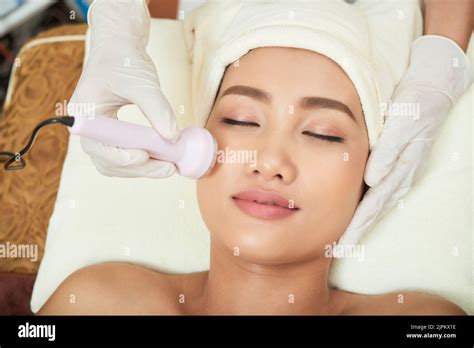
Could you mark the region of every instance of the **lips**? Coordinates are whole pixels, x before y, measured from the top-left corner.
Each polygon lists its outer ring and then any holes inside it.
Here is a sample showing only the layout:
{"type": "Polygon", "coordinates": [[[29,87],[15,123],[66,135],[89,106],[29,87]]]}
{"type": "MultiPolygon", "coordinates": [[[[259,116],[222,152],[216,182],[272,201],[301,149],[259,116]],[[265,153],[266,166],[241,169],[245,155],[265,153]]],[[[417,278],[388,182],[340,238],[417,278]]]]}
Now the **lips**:
{"type": "Polygon", "coordinates": [[[271,192],[267,192],[259,190],[250,190],[248,191],[244,191],[232,196],[232,198],[236,205],[245,213],[253,217],[268,219],[283,218],[292,215],[300,209],[294,203],[294,202],[278,194],[271,192]]]}

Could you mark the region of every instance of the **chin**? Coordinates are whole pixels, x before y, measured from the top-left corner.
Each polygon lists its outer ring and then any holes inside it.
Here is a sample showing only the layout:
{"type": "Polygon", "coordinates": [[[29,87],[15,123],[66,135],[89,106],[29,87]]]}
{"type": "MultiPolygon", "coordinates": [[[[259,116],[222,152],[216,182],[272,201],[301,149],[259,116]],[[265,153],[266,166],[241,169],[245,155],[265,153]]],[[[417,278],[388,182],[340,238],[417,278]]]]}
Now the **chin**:
{"type": "Polygon", "coordinates": [[[217,233],[212,234],[212,239],[225,246],[232,253],[237,257],[236,253],[247,262],[263,265],[273,265],[284,264],[306,260],[316,257],[319,252],[315,252],[320,249],[322,254],[325,246],[313,246],[305,241],[308,239],[301,234],[299,238],[294,234],[299,230],[295,228],[286,228],[274,222],[265,224],[243,224],[241,222],[238,224],[229,224],[233,228],[223,230],[221,226],[217,233]]]}

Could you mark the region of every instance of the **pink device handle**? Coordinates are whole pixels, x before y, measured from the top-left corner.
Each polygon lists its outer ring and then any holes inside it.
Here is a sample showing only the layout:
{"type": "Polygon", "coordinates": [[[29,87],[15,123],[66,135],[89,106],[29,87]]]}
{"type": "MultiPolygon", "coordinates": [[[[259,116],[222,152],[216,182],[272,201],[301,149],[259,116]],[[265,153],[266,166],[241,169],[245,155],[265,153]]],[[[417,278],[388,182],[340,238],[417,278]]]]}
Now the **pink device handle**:
{"type": "Polygon", "coordinates": [[[211,170],[216,160],[217,145],[213,136],[204,128],[187,128],[182,131],[180,139],[175,143],[166,140],[159,135],[153,128],[119,120],[107,117],[98,117],[90,118],[78,116],[74,116],[74,124],[69,129],[71,133],[86,137],[116,147],[135,149],[141,149],[147,151],[151,158],[157,159],[174,163],[177,167],[178,172],[182,175],[197,179],[211,170]]]}

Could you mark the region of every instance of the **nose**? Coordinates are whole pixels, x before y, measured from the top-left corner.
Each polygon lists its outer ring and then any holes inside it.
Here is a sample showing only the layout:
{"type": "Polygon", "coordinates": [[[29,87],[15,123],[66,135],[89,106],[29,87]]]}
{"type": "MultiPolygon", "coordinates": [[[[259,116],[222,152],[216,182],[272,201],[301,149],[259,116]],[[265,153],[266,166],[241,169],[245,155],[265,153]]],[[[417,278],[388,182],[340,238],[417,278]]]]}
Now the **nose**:
{"type": "Polygon", "coordinates": [[[259,180],[266,182],[269,182],[274,180],[279,181],[285,184],[290,184],[295,180],[297,171],[291,156],[290,151],[280,139],[277,142],[273,143],[266,142],[263,148],[257,149],[256,160],[254,163],[247,164],[246,170],[247,174],[255,177],[259,180]]]}

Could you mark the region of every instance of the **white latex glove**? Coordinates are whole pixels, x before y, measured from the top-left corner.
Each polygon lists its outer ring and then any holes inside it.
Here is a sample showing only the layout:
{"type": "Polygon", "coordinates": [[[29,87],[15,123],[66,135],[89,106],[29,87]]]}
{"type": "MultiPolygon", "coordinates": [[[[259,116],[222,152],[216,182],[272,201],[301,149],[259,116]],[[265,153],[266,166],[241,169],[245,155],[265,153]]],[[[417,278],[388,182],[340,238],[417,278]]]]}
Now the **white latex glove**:
{"type": "Polygon", "coordinates": [[[366,193],[359,205],[351,222],[339,241],[341,245],[356,244],[370,227],[381,217],[397,204],[398,200],[406,194],[424,171],[434,141],[452,106],[468,88],[472,79],[468,58],[462,49],[453,41],[445,37],[433,35],[425,35],[412,42],[410,66],[397,87],[392,98],[392,107],[388,108],[382,133],[370,154],[365,173],[365,181],[370,188],[366,193]],[[395,106],[419,105],[419,114],[400,115],[395,106]]]}
{"type": "MultiPolygon", "coordinates": [[[[119,108],[128,104],[136,104],[141,110],[156,131],[164,138],[173,141],[177,140],[180,134],[173,110],[161,90],[157,71],[146,50],[149,35],[150,17],[145,0],[95,0],[88,11],[88,21],[91,31],[90,53],[77,86],[68,106],[69,114],[90,117],[94,116],[82,111],[93,105],[95,116],[115,117],[119,108]]],[[[83,149],[92,159],[99,172],[107,176],[163,178],[172,175],[176,170],[174,163],[150,159],[146,151],[135,149],[123,149],[106,145],[99,142],[82,137],[81,141],[83,149]]]]}

